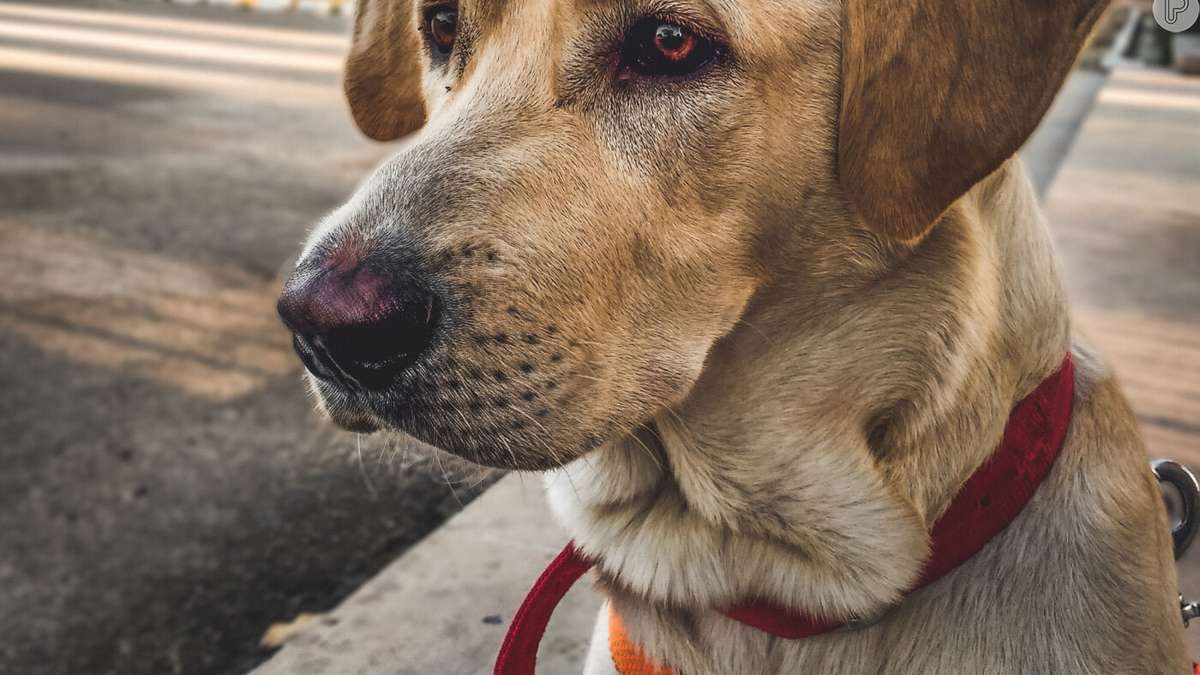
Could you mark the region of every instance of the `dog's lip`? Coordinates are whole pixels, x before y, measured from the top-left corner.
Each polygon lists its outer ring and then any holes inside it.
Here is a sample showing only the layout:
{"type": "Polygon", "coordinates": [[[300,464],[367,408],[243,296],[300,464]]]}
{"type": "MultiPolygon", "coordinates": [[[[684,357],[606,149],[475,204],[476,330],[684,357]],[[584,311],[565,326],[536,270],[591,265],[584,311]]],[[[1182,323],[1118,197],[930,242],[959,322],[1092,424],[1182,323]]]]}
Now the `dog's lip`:
{"type": "Polygon", "coordinates": [[[331,414],[331,418],[336,425],[347,431],[364,434],[371,434],[380,430],[381,426],[371,420],[364,417],[356,418],[340,418],[331,414]]]}
{"type": "Polygon", "coordinates": [[[375,419],[361,401],[357,401],[355,394],[339,384],[313,377],[316,388],[315,394],[324,402],[323,407],[329,419],[337,426],[345,430],[357,433],[370,434],[382,429],[383,425],[375,419]]]}
{"type": "Polygon", "coordinates": [[[339,427],[347,431],[365,434],[370,434],[380,430],[383,427],[377,422],[361,412],[345,410],[329,410],[329,416],[332,422],[339,427]]]}

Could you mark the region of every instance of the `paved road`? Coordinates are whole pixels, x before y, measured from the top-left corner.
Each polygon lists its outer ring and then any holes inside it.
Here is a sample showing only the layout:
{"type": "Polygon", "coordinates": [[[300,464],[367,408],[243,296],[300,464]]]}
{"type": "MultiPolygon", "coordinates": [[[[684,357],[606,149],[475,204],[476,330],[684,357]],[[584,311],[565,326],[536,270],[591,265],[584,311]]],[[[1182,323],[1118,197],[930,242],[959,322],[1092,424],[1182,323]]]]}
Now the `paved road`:
{"type": "MultiPolygon", "coordinates": [[[[345,20],[105,0],[71,5],[0,3],[0,356],[0,673],[27,675],[240,674],[268,654],[256,642],[271,623],[329,608],[459,506],[439,468],[403,443],[356,439],[317,422],[272,306],[281,270],[312,220],[335,205],[386,151],[356,135],[336,89],[345,20]]],[[[463,501],[472,493],[469,482],[456,490],[463,501]]]]}

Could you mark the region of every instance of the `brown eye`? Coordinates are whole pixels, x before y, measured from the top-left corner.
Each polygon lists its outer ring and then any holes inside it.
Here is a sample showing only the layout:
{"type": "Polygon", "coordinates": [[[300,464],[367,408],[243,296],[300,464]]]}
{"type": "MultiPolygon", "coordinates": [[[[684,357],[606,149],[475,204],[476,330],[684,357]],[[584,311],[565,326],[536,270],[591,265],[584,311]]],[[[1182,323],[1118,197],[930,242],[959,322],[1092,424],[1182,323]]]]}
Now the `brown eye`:
{"type": "Polygon", "coordinates": [[[689,27],[667,20],[647,18],[636,23],[627,34],[621,53],[621,72],[654,77],[683,77],[700,70],[720,54],[720,48],[710,40],[689,27]]]}
{"type": "Polygon", "coordinates": [[[432,8],[427,15],[427,27],[429,38],[434,48],[441,54],[449,54],[454,45],[457,31],[457,12],[453,7],[443,5],[432,8]]]}
{"type": "Polygon", "coordinates": [[[654,44],[660,56],[671,62],[679,62],[684,61],[693,53],[698,39],[688,30],[676,25],[663,23],[657,27],[654,37],[654,44]]]}

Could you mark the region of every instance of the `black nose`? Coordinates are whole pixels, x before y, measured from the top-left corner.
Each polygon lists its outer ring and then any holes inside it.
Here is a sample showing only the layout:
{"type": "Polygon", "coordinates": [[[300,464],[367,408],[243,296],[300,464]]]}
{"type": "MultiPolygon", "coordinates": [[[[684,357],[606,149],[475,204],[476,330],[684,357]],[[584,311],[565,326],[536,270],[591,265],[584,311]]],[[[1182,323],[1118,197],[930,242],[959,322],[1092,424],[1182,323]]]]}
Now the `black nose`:
{"type": "Polygon", "coordinates": [[[440,309],[435,295],[419,286],[410,273],[379,273],[362,264],[332,266],[305,263],[286,283],[277,306],[280,317],[293,333],[293,344],[306,368],[319,379],[336,382],[348,387],[377,391],[387,389],[403,371],[415,363],[431,342],[440,309]]]}

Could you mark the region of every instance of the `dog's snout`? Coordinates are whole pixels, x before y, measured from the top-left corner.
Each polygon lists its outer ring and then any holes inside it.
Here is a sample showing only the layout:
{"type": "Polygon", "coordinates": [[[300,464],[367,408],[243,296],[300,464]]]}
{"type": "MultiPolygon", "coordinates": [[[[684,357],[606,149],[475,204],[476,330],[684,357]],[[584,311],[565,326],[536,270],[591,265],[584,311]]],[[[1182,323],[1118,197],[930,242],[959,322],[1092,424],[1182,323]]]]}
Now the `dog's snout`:
{"type": "Polygon", "coordinates": [[[293,334],[293,344],[306,368],[319,379],[375,391],[388,388],[403,371],[415,363],[431,342],[439,313],[439,305],[436,295],[420,286],[414,275],[402,269],[397,273],[380,273],[367,264],[352,265],[304,264],[286,283],[277,306],[280,317],[293,334]]]}

